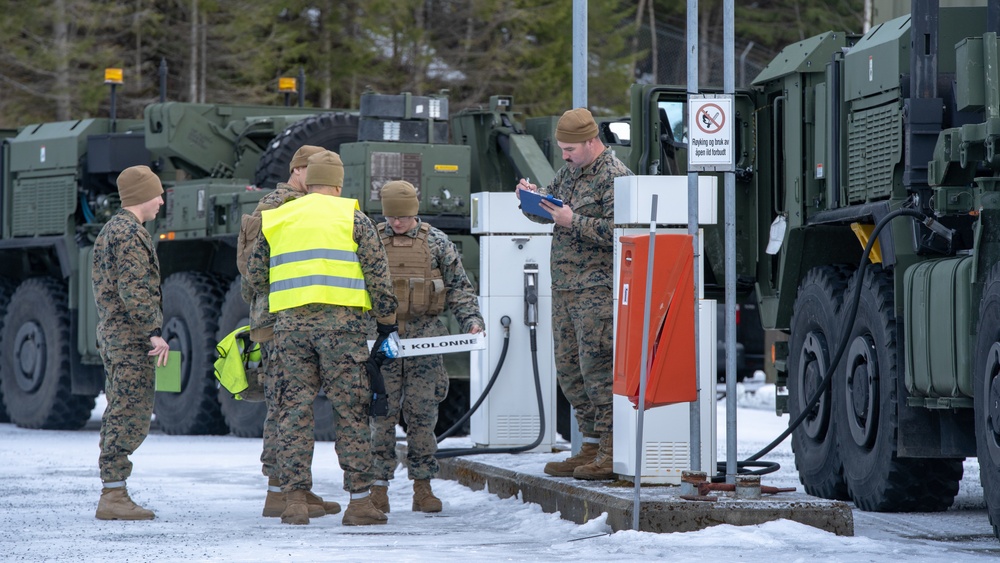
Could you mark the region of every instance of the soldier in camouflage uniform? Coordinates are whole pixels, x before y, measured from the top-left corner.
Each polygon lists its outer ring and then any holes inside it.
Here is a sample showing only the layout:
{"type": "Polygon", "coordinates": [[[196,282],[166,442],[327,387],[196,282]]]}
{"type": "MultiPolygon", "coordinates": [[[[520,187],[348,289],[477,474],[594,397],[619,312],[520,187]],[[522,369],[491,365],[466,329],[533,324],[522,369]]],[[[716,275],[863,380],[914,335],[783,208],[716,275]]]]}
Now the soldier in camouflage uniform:
{"type": "MultiPolygon", "coordinates": [[[[614,178],[633,174],[597,137],[598,129],[591,113],[583,107],[566,111],[557,123],[556,138],[566,165],[559,170],[551,184],[540,192],[564,201],[562,208],[542,200],[541,206],[551,213],[553,221],[525,213],[530,220],[543,223],[554,222],[551,255],[553,301],[552,321],[558,382],[565,396],[576,411],[577,423],[584,437],[580,453],[563,461],[548,463],[544,469],[547,474],[593,480],[613,478],[612,406],[613,320],[613,236],[614,178]]],[[[520,190],[540,191],[536,185],[523,178],[515,188],[520,198],[520,190]]]]}
{"type": "Polygon", "coordinates": [[[282,523],[309,524],[306,496],[312,485],[311,466],[314,443],[313,401],[321,386],[333,405],[337,427],[336,453],[344,473],[344,487],[352,496],[343,518],[343,525],[385,524],[387,517],[372,505],[369,489],[372,483],[371,440],[368,420],[372,389],[363,365],[368,356],[366,334],[371,322],[366,310],[376,317],[379,334],[394,334],[396,299],[392,294],[385,252],[372,221],[359,211],[356,200],[339,198],[343,181],[343,165],[337,153],[326,151],[310,156],[306,179],[309,194],[262,213],[262,231],[248,260],[248,281],[257,294],[269,291],[269,310],[276,313],[273,394],[278,431],[277,445],[281,487],[287,503],[281,517],[282,523]]]}
{"type": "MultiPolygon", "coordinates": [[[[386,222],[377,226],[388,255],[393,285],[399,304],[397,315],[401,337],[415,338],[448,335],[449,331],[439,316],[446,308],[452,312],[464,331],[474,334],[485,329],[476,293],[465,271],[457,248],[442,231],[418,219],[419,197],[413,185],[404,181],[391,181],[381,189],[381,200],[386,222]]],[[[438,416],[438,405],[447,395],[449,382],[441,354],[398,359],[383,368],[389,409],[386,417],[374,417],[372,441],[376,481],[372,488],[373,503],[384,512],[389,513],[387,490],[397,464],[395,428],[401,407],[407,426],[407,455],[409,478],[414,480],[413,511],[440,512],[443,504],[431,491],[430,480],[438,473],[437,444],[434,432],[438,416]]]]}
{"type": "MultiPolygon", "coordinates": [[[[247,268],[247,258],[261,233],[261,213],[265,210],[276,208],[289,200],[306,195],[307,191],[305,181],[308,159],[311,155],[324,151],[322,147],[303,145],[294,154],[289,164],[290,175],[287,183],[278,183],[275,190],[262,197],[253,213],[242,218],[237,248],[237,266],[241,274],[241,292],[244,299],[250,306],[250,335],[252,340],[261,344],[262,361],[264,369],[264,388],[267,413],[264,422],[263,430],[262,473],[268,477],[268,488],[262,513],[263,517],[280,517],[285,508],[285,499],[280,487],[277,459],[277,425],[274,414],[273,381],[275,376],[274,363],[268,360],[273,354],[274,324],[276,316],[268,311],[268,290],[256,294],[248,281],[247,268]]],[[[307,496],[310,517],[315,518],[340,512],[340,505],[309,492],[307,496]]]]}
{"type": "Polygon", "coordinates": [[[128,495],[125,482],[131,473],[132,465],[128,458],[143,442],[148,433],[154,402],[155,365],[166,365],[170,346],[161,336],[162,312],[159,265],[151,236],[142,224],[155,218],[161,205],[163,189],[157,176],[146,166],[136,166],[124,170],[117,179],[122,208],[103,226],[94,244],[92,279],[98,317],[97,338],[106,373],[107,406],[102,418],[99,465],[103,487],[95,518],[106,520],[148,520],[154,518],[154,513],[137,505],[128,495]]]}

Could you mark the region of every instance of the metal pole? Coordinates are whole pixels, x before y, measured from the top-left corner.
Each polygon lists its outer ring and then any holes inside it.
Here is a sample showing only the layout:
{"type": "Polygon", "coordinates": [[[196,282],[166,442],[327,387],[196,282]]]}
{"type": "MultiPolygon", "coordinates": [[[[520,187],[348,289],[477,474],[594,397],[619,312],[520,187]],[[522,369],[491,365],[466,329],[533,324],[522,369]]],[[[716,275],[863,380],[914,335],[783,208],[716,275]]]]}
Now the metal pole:
{"type": "Polygon", "coordinates": [[[572,61],[573,69],[572,73],[573,107],[587,107],[588,103],[588,31],[587,27],[588,15],[588,9],[587,0],[573,0],[573,52],[572,61]]]}
{"type": "MultiPolygon", "coordinates": [[[[737,381],[735,349],[736,341],[735,308],[736,304],[735,211],[735,171],[724,171],[725,257],[725,322],[726,338],[727,442],[726,483],[734,484],[737,471],[737,411],[736,385],[737,381]]],[[[734,95],[734,58],[735,54],[734,31],[734,0],[724,0],[724,94],[734,95]]]]}
{"type": "Polygon", "coordinates": [[[161,58],[161,62],[159,66],[159,99],[160,103],[164,103],[166,101],[167,81],[167,65],[165,58],[161,58]]]}
{"type": "Polygon", "coordinates": [[[745,48],[742,52],[740,58],[740,88],[746,88],[745,74],[746,58],[749,53],[755,45],[754,41],[749,41],[745,48]]]}
{"type": "MultiPolygon", "coordinates": [[[[701,462],[702,439],[701,434],[701,405],[700,350],[699,321],[700,315],[696,315],[694,326],[696,381],[697,399],[690,403],[690,468],[694,471],[702,471],[701,462]]],[[[700,269],[701,258],[700,254],[698,210],[699,206],[698,187],[698,172],[688,172],[688,234],[692,236],[693,251],[694,293],[695,304],[700,299],[701,281],[700,269]]],[[[689,95],[698,93],[699,72],[698,65],[698,0],[687,0],[687,91],[689,95]]]]}
{"type": "Polygon", "coordinates": [[[304,67],[300,67],[298,78],[298,107],[304,107],[305,99],[305,81],[306,79],[305,74],[304,67]]]}
{"type": "Polygon", "coordinates": [[[110,132],[116,132],[116,84],[112,83],[110,86],[110,132]]]}
{"type": "Polygon", "coordinates": [[[655,193],[652,197],[650,224],[650,238],[648,254],[647,274],[644,303],[639,396],[635,462],[633,514],[633,529],[639,532],[640,496],[643,450],[643,429],[648,372],[647,367],[650,318],[655,251],[657,202],[659,197],[655,193]]]}
{"type": "MultiPolygon", "coordinates": [[[[572,61],[572,103],[574,108],[588,106],[588,78],[587,74],[588,32],[587,28],[588,12],[587,0],[573,0],[573,9],[572,16],[573,20],[572,61]]],[[[571,453],[574,455],[578,454],[582,445],[582,435],[576,422],[575,409],[571,409],[571,453]]]]}

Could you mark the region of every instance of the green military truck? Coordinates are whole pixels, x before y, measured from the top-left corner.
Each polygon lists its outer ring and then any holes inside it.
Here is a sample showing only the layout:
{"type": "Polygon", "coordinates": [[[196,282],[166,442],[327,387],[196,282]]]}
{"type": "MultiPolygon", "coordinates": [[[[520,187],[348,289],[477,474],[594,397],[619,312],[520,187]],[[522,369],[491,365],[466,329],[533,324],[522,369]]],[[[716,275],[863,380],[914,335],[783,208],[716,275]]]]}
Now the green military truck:
{"type": "MultiPolygon", "coordinates": [[[[519,174],[539,178],[551,177],[560,157],[550,139],[555,119],[531,120],[526,131],[514,118],[510,97],[494,97],[488,106],[449,116],[446,97],[387,96],[364,94],[360,112],[320,111],[314,109],[164,102],[146,106],[142,120],[100,118],[31,125],[0,135],[0,363],[1,416],[26,428],[75,429],[85,425],[105,382],[96,340],[96,314],[91,285],[92,242],[102,226],[119,207],[115,179],[125,167],[146,163],[160,176],[166,192],[164,209],[150,226],[161,265],[165,339],[183,355],[181,393],[157,393],[154,412],[158,426],[167,434],[216,434],[261,436],[265,405],[238,401],[220,390],[212,372],[216,343],[229,331],[248,322],[248,308],[241,298],[234,251],[242,214],[251,212],[265,190],[288,178],[288,164],[296,148],[306,143],[342,152],[347,174],[344,196],[358,198],[364,211],[379,220],[378,190],[387,179],[403,177],[421,189],[420,217],[454,236],[473,278],[478,270],[478,244],[469,234],[469,195],[477,191],[512,189],[519,174]]],[[[468,358],[448,358],[452,389],[441,408],[439,429],[447,428],[469,409],[468,358]]],[[[331,440],[332,412],[322,396],[316,400],[317,436],[331,440]]]]}
{"type": "MultiPolygon", "coordinates": [[[[978,457],[983,492],[995,533],[1000,533],[1000,88],[1000,2],[992,0],[984,7],[939,7],[937,2],[913,2],[913,14],[886,21],[863,35],[831,31],[786,47],[734,101],[737,283],[740,294],[756,290],[763,326],[785,332],[789,342],[775,345],[780,410],[802,421],[791,436],[796,465],[807,492],[824,498],[851,500],[866,511],[943,511],[951,505],[960,485],[965,457],[978,457]],[[785,231],[773,237],[780,248],[768,254],[772,225],[785,231]],[[875,251],[862,257],[869,242],[875,251]]],[[[636,86],[632,92],[632,136],[630,165],[637,174],[659,174],[687,168],[687,117],[686,98],[684,87],[636,86]]],[[[704,233],[706,294],[721,294],[724,280],[723,229],[711,228],[704,233]]]]}

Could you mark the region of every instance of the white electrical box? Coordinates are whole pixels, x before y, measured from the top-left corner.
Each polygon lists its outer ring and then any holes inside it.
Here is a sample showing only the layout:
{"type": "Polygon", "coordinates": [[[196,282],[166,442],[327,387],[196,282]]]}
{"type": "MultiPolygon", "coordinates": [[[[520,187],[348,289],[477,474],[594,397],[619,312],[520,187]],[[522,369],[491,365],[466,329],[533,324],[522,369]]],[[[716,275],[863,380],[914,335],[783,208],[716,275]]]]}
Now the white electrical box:
{"type": "Polygon", "coordinates": [[[471,234],[552,234],[553,223],[544,224],[534,222],[525,217],[519,208],[519,200],[514,192],[479,192],[471,195],[471,234]]]}
{"type": "MultiPolygon", "coordinates": [[[[657,225],[688,225],[688,176],[622,176],[615,178],[615,190],[614,216],[616,225],[650,224],[652,204],[652,195],[658,195],[656,219],[657,225]]],[[[702,175],[698,176],[698,221],[700,225],[717,224],[718,196],[717,178],[713,176],[702,175]]]]}
{"type": "MultiPolygon", "coordinates": [[[[690,403],[681,403],[647,409],[643,419],[641,483],[660,484],[680,484],[682,472],[691,469],[690,403]]],[[[700,458],[701,470],[713,476],[716,471],[716,315],[716,302],[712,300],[699,300],[699,368],[698,372],[699,384],[701,452],[700,458]]],[[[613,398],[614,443],[613,458],[613,471],[622,477],[633,478],[636,474],[636,456],[639,412],[627,397],[615,394],[613,398]]]]}

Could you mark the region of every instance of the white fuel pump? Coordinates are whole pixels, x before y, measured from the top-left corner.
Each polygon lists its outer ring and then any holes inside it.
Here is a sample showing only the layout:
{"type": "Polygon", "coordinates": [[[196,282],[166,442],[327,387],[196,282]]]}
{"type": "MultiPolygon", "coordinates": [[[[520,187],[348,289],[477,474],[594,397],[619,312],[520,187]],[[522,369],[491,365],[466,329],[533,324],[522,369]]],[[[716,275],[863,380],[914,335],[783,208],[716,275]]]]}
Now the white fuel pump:
{"type": "MultiPolygon", "coordinates": [[[[691,419],[689,402],[649,408],[645,414],[642,441],[642,467],[636,467],[636,439],[638,431],[638,412],[627,397],[615,394],[613,398],[614,438],[613,470],[621,477],[633,478],[638,472],[641,482],[679,484],[682,472],[691,468],[691,419]]],[[[658,194],[656,234],[685,234],[687,221],[687,176],[630,176],[615,179],[615,299],[620,299],[619,277],[621,254],[621,235],[649,235],[652,194],[658,194]]],[[[715,301],[702,299],[702,279],[695,279],[700,306],[695,309],[699,340],[698,393],[700,408],[700,469],[714,475],[716,459],[716,441],[715,360],[716,348],[715,301]]],[[[714,224],[717,216],[716,181],[715,177],[701,176],[699,180],[699,224],[714,224]]],[[[615,310],[616,335],[618,326],[618,309],[616,305],[615,310]]],[[[700,260],[702,253],[700,247],[694,259],[700,260]]]]}
{"type": "Polygon", "coordinates": [[[539,443],[529,451],[550,451],[555,441],[555,411],[556,383],[552,340],[550,254],[552,226],[531,222],[519,211],[517,197],[512,193],[483,192],[472,195],[472,233],[480,235],[480,306],[486,325],[486,350],[470,353],[471,396],[476,399],[482,395],[500,359],[505,337],[502,321],[506,318],[509,328],[508,349],[498,376],[487,397],[471,419],[471,438],[477,447],[513,447],[529,445],[539,440],[540,423],[544,422],[544,432],[539,443]],[[543,414],[540,420],[535,381],[536,367],[541,389],[543,414]]]}

